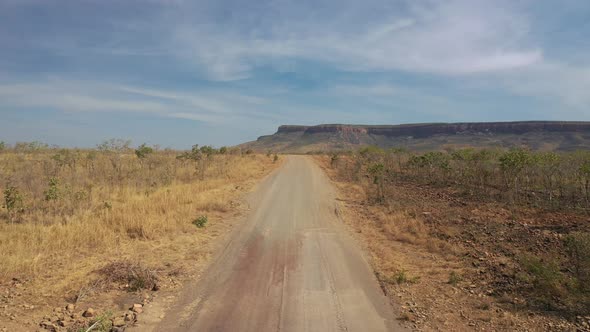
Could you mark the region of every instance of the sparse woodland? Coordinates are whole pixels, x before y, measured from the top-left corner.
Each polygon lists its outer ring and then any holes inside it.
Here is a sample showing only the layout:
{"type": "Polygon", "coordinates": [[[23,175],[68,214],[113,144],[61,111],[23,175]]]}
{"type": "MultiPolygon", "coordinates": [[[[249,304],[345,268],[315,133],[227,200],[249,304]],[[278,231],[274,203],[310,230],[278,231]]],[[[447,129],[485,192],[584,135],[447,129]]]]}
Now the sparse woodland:
{"type": "MultiPolygon", "coordinates": [[[[384,150],[369,146],[356,152],[333,154],[325,160],[338,180],[365,188],[367,205],[383,211],[381,220],[376,220],[373,225],[392,239],[424,246],[430,250],[454,255],[490,275],[486,288],[491,284],[496,288],[486,291],[501,301],[504,296],[519,296],[524,299],[525,307],[556,312],[567,317],[590,314],[590,238],[588,218],[590,211],[590,152],[585,151],[564,153],[536,152],[521,149],[491,150],[466,149],[416,154],[403,149],[384,150]],[[535,215],[532,225],[519,221],[520,216],[535,215]],[[431,211],[437,207],[447,206],[449,211],[431,211]],[[479,206],[488,215],[477,215],[479,206]],[[399,195],[404,191],[424,194],[419,194],[399,195]],[[445,204],[430,203],[447,200],[445,204]]],[[[456,283],[460,278],[455,274],[450,277],[456,283]]]]}
{"type": "MultiPolygon", "coordinates": [[[[378,201],[386,198],[383,183],[393,181],[398,178],[409,178],[424,184],[443,186],[455,186],[463,190],[468,194],[520,205],[526,205],[546,209],[573,209],[580,212],[590,212],[590,152],[583,151],[568,153],[544,152],[533,152],[521,149],[501,150],[471,149],[453,150],[445,152],[431,152],[416,154],[403,149],[382,150],[378,148],[365,148],[354,154],[347,154],[347,162],[339,166],[341,177],[359,181],[362,176],[371,176],[373,199],[378,201]]],[[[341,155],[336,154],[331,157],[335,165],[341,155]]]]}

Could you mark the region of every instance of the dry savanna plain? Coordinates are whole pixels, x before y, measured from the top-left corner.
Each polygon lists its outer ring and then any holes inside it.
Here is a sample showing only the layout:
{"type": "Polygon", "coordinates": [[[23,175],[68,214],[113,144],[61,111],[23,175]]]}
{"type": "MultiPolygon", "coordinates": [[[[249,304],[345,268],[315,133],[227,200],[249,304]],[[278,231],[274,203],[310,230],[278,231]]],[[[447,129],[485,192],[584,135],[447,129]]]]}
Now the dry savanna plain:
{"type": "Polygon", "coordinates": [[[58,330],[63,331],[99,331],[120,330],[136,321],[143,305],[163,290],[173,289],[185,279],[196,276],[211,255],[213,239],[228,232],[236,216],[248,209],[239,198],[282,162],[276,157],[223,148],[197,147],[183,152],[155,149],[144,145],[132,150],[125,141],[111,140],[92,150],[53,149],[38,143],[22,144],[0,152],[0,188],[3,194],[0,216],[0,331],[58,330]]]}
{"type": "Polygon", "coordinates": [[[240,325],[240,316],[250,328],[315,328],[297,321],[301,311],[308,322],[335,329],[364,330],[353,317],[390,317],[373,326],[424,331],[581,331],[590,330],[590,154],[582,152],[535,152],[519,149],[466,149],[416,153],[408,150],[366,147],[356,151],[308,156],[291,156],[229,148],[195,147],[189,151],[162,150],[143,145],[132,149],[126,141],[110,140],[91,150],[50,148],[38,143],[22,144],[0,150],[0,187],[3,195],[0,216],[0,331],[94,331],[153,330],[186,320],[186,326],[206,326],[212,329],[240,325]],[[348,305],[363,292],[371,293],[358,309],[379,308],[378,312],[357,313],[348,305]],[[268,313],[256,306],[246,308],[249,301],[268,305],[268,313]],[[227,307],[229,290],[238,295],[233,306],[227,307]],[[334,315],[322,315],[321,304],[334,309],[334,315]],[[265,302],[260,289],[277,296],[265,302]],[[306,310],[305,303],[317,305],[319,310],[306,310]],[[261,317],[258,322],[246,322],[249,317],[261,317]],[[376,305],[382,298],[389,303],[376,305]],[[261,274],[267,267],[272,274],[261,274]]]}

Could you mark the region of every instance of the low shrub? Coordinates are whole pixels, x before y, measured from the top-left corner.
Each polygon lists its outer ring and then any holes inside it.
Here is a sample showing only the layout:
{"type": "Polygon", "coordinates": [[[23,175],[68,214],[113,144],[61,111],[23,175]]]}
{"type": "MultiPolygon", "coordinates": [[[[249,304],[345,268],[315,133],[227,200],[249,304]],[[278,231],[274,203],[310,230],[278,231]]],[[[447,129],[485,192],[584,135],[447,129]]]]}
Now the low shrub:
{"type": "Polygon", "coordinates": [[[553,260],[530,255],[526,255],[520,258],[520,263],[525,273],[518,276],[518,278],[527,285],[532,293],[530,299],[532,304],[539,304],[549,309],[555,309],[560,305],[556,300],[565,296],[563,287],[565,280],[563,275],[560,271],[559,265],[553,260]]]}
{"type": "Polygon", "coordinates": [[[564,242],[565,242],[566,251],[568,258],[568,268],[572,269],[575,277],[577,289],[582,292],[590,292],[590,233],[578,232],[573,232],[566,237],[564,242]]]}
{"type": "Polygon", "coordinates": [[[208,221],[208,220],[207,216],[201,216],[197,218],[192,222],[196,227],[201,228],[205,227],[208,221]]]}
{"type": "Polygon", "coordinates": [[[419,281],[420,277],[413,277],[409,276],[405,270],[401,270],[391,277],[385,278],[385,282],[392,284],[398,284],[398,285],[410,283],[415,283],[419,281]]]}
{"type": "Polygon", "coordinates": [[[455,271],[451,271],[449,275],[448,284],[455,286],[464,279],[456,272],[455,271]]]}
{"type": "Polygon", "coordinates": [[[97,272],[104,278],[103,281],[124,284],[127,286],[127,290],[132,292],[142,290],[142,289],[153,290],[157,289],[157,285],[158,277],[155,271],[146,267],[139,263],[134,263],[126,261],[111,262],[97,272]]]}

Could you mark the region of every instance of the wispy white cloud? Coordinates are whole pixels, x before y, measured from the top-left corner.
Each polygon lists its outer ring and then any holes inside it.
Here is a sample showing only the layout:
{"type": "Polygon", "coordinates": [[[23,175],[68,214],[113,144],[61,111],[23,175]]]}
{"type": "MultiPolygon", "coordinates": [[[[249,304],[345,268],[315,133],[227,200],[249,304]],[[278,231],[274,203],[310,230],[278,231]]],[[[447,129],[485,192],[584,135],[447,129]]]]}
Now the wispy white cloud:
{"type": "MultiPolygon", "coordinates": [[[[268,32],[263,35],[257,33],[258,26],[252,28],[237,26],[227,28],[214,25],[185,24],[175,27],[175,45],[178,50],[204,67],[214,79],[229,80],[247,77],[256,66],[288,59],[301,59],[319,61],[345,70],[362,71],[404,70],[451,75],[460,75],[505,70],[529,66],[542,61],[543,55],[540,47],[528,43],[526,39],[529,27],[527,17],[516,10],[510,10],[509,2],[503,1],[492,2],[482,1],[452,0],[448,1],[414,1],[408,10],[400,14],[388,13],[376,18],[367,18],[367,23],[359,24],[346,19],[306,21],[306,27],[302,25],[280,16],[274,21],[266,22],[263,28],[268,32]]],[[[340,7],[341,11],[354,11],[355,8],[340,7]]]]}
{"type": "MultiPolygon", "coordinates": [[[[386,11],[374,17],[366,17],[360,22],[347,13],[361,11],[359,7],[345,2],[335,10],[333,17],[325,17],[326,12],[317,12],[312,8],[297,8],[298,15],[283,14],[290,9],[289,5],[274,19],[265,20],[263,26],[234,25],[224,26],[185,23],[175,26],[173,44],[183,59],[193,62],[215,80],[237,80],[249,77],[258,66],[279,66],[300,60],[314,61],[346,71],[376,73],[420,73],[438,76],[442,79],[467,81],[467,85],[483,80],[495,88],[502,88],[508,93],[535,98],[552,98],[568,107],[590,107],[587,91],[589,65],[572,62],[568,59],[552,59],[545,56],[544,48],[552,47],[531,36],[535,18],[529,10],[535,3],[523,1],[507,1],[459,0],[441,1],[419,0],[397,2],[406,5],[404,10],[386,11]]],[[[578,49],[580,53],[590,56],[590,49],[578,49]]]]}
{"type": "Polygon", "coordinates": [[[0,97],[4,106],[45,108],[69,112],[126,112],[147,113],[160,116],[196,120],[211,123],[222,123],[241,118],[253,118],[267,115],[258,109],[268,102],[262,98],[242,95],[225,91],[209,91],[181,92],[172,90],[154,89],[142,87],[112,84],[91,81],[61,80],[54,79],[43,83],[0,84],[0,97]]]}
{"type": "MultiPolygon", "coordinates": [[[[325,0],[311,3],[279,0],[258,2],[234,9],[231,2],[223,1],[218,3],[178,1],[174,2],[154,1],[152,11],[145,17],[112,18],[104,27],[107,38],[90,43],[82,35],[66,34],[32,41],[58,54],[79,56],[90,53],[102,56],[170,56],[194,71],[202,73],[212,80],[231,81],[253,77],[257,68],[273,68],[277,71],[298,71],[298,62],[311,61],[347,72],[384,73],[419,73],[457,80],[488,80],[490,84],[518,95],[526,95],[533,98],[551,96],[569,105],[589,104],[582,92],[586,87],[585,74],[590,66],[571,63],[566,59],[547,59],[544,49],[552,45],[546,45],[532,33],[536,19],[529,9],[536,4],[528,0],[518,1],[454,0],[444,1],[422,0],[401,0],[390,2],[371,0],[366,2],[325,0]],[[563,80],[563,84],[544,83],[541,77],[551,77],[563,80]],[[146,44],[146,31],[151,36],[146,44]],[[523,81],[535,82],[523,86],[523,81]]],[[[204,100],[197,97],[175,96],[196,107],[218,112],[226,107],[215,100],[204,100]]],[[[590,56],[590,49],[579,49],[580,53],[590,56]]]]}

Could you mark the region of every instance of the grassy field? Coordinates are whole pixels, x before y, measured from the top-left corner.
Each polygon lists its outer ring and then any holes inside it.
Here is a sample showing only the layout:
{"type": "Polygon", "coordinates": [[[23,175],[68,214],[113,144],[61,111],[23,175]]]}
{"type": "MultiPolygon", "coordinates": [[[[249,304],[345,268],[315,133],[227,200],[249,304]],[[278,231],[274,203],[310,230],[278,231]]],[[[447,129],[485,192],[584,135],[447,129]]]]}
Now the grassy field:
{"type": "Polygon", "coordinates": [[[213,238],[228,232],[231,227],[226,220],[240,211],[240,196],[279,164],[273,157],[238,151],[195,146],[191,151],[159,151],[144,146],[134,150],[114,141],[97,149],[88,150],[56,149],[28,145],[0,151],[0,191],[3,195],[0,217],[0,285],[10,285],[11,280],[27,283],[30,293],[25,303],[35,303],[40,306],[48,305],[56,298],[78,299],[80,291],[101,276],[95,272],[110,264],[139,264],[154,270],[172,270],[198,264],[210,255],[208,244],[213,238]]]}

